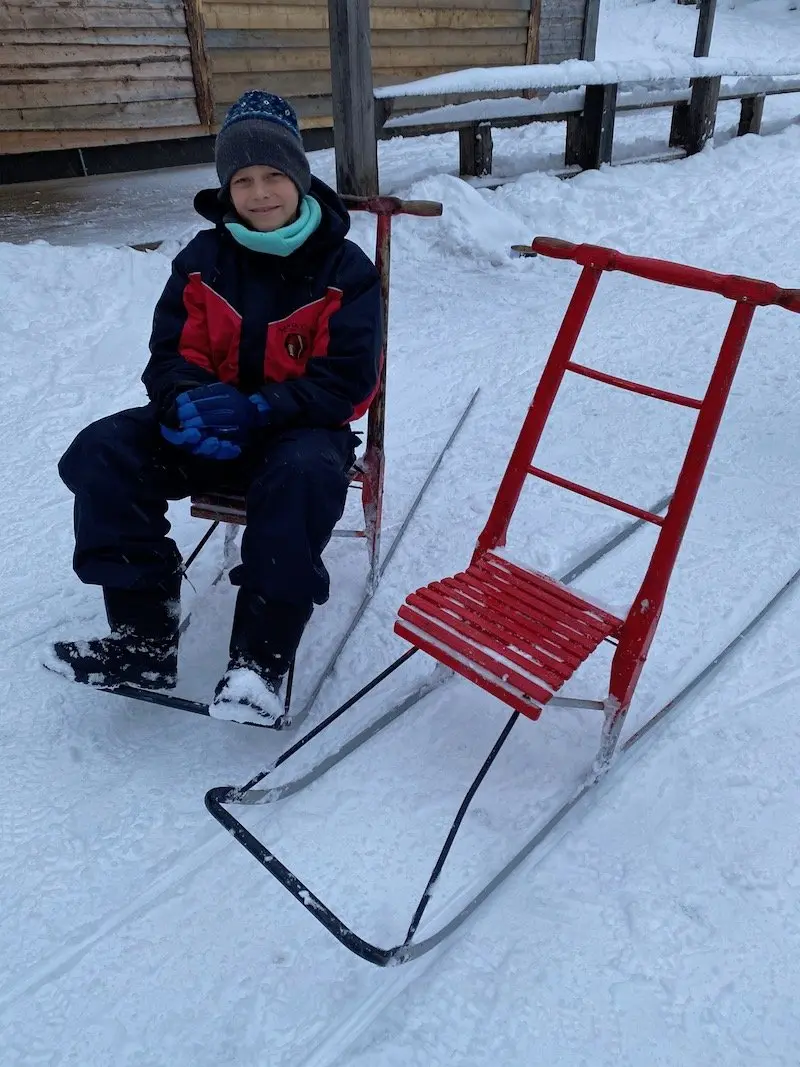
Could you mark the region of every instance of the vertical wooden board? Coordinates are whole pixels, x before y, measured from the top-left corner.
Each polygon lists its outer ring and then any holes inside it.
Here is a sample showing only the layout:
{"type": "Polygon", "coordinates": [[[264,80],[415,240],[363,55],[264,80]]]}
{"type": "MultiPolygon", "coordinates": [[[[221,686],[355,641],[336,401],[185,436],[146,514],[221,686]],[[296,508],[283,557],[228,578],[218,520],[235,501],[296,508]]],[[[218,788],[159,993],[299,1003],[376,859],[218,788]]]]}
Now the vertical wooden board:
{"type": "Polygon", "coordinates": [[[369,0],[329,0],[328,6],[330,22],[330,53],[337,188],[342,195],[375,196],[379,191],[377,145],[374,110],[372,71],[373,62],[370,43],[369,0]]]}
{"type": "Polygon", "coordinates": [[[184,8],[187,34],[189,46],[199,121],[210,129],[214,120],[214,105],[210,61],[205,39],[205,34],[200,7],[200,0],[184,0],[184,8]]]}

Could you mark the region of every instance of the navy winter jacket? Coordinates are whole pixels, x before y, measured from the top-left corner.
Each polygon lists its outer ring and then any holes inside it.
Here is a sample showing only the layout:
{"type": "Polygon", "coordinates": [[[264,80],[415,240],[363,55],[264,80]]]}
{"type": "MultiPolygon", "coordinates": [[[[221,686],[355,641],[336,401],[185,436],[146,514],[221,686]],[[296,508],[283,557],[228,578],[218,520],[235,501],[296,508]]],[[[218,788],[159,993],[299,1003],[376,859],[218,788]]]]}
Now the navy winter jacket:
{"type": "Polygon", "coordinates": [[[380,287],[377,271],[367,256],[346,237],[350,223],[346,209],[336,193],[314,177],[311,192],[322,208],[322,221],[314,234],[288,258],[254,252],[238,244],[224,227],[223,217],[232,210],[219,202],[216,189],[197,193],[194,207],[216,227],[200,231],[173,261],[171,276],[155,308],[148,363],[141,379],[162,420],[170,420],[176,394],[217,379],[234,385],[248,395],[260,390],[270,405],[269,426],[337,427],[363,415],[375,393],[380,370],[382,335],[380,287]]]}

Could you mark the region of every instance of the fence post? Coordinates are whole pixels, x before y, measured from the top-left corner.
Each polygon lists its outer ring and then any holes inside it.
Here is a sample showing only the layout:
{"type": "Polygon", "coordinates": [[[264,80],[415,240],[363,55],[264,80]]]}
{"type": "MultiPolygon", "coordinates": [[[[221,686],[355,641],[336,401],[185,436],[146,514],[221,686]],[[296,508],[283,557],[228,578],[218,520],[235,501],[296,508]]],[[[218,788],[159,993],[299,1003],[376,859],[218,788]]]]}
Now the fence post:
{"type": "Polygon", "coordinates": [[[700,152],[714,132],[716,113],[720,90],[721,78],[717,76],[712,78],[696,78],[691,81],[692,90],[689,104],[681,104],[674,107],[669,143],[671,147],[683,147],[689,155],[700,152]]]}
{"type": "MultiPolygon", "coordinates": [[[[679,103],[673,108],[672,121],[669,143],[671,147],[685,147],[690,155],[693,150],[689,147],[694,141],[691,131],[694,120],[691,113],[695,105],[695,81],[691,80],[692,98],[690,103],[679,103]]],[[[694,50],[694,57],[705,57],[709,56],[717,0],[699,0],[698,24],[694,50]]],[[[710,136],[713,132],[717,101],[715,99],[710,136]]],[[[699,151],[705,141],[700,144],[694,151],[699,151]]],[[[717,97],[720,90],[717,86],[717,97]]]]}
{"type": "Polygon", "coordinates": [[[694,54],[695,57],[705,57],[709,56],[713,29],[717,0],[700,0],[700,6],[694,54]]]}
{"type": "Polygon", "coordinates": [[[490,176],[492,169],[493,144],[491,124],[487,122],[478,122],[459,129],[459,150],[460,160],[459,173],[461,177],[471,176],[478,177],[490,176]]]}
{"type": "Polygon", "coordinates": [[[765,100],[765,93],[743,97],[741,101],[740,120],[736,136],[743,136],[747,134],[760,134],[765,100]]]}
{"type": "Polygon", "coordinates": [[[603,163],[611,163],[618,85],[586,85],[583,111],[578,115],[568,117],[565,162],[568,167],[577,164],[583,169],[598,169],[603,163]]]}
{"type": "Polygon", "coordinates": [[[580,55],[581,60],[594,61],[596,57],[596,46],[600,7],[600,0],[585,0],[583,32],[580,55]]]}
{"type": "Polygon", "coordinates": [[[337,190],[343,195],[374,196],[379,193],[377,147],[371,53],[369,0],[328,0],[334,136],[337,190]]]}

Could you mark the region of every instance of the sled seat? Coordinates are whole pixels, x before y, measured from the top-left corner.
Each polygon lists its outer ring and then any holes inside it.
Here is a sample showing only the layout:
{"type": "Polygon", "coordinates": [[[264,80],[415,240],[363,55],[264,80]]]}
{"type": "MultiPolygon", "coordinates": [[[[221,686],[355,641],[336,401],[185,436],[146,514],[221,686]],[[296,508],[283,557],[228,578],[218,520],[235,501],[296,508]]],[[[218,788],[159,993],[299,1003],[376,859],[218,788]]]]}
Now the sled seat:
{"type": "Polygon", "coordinates": [[[534,721],[552,696],[605,639],[617,637],[624,621],[583,599],[550,577],[523,568],[489,551],[470,564],[466,571],[428,585],[409,595],[400,608],[394,630],[399,636],[534,721]]]}
{"type": "MultiPolygon", "coordinates": [[[[246,505],[244,493],[237,491],[195,495],[191,497],[190,506],[190,514],[194,517],[206,519],[213,521],[241,525],[246,525],[246,505]]],[[[349,472],[350,488],[356,487],[360,488],[363,482],[364,472],[357,460],[349,472]]]]}

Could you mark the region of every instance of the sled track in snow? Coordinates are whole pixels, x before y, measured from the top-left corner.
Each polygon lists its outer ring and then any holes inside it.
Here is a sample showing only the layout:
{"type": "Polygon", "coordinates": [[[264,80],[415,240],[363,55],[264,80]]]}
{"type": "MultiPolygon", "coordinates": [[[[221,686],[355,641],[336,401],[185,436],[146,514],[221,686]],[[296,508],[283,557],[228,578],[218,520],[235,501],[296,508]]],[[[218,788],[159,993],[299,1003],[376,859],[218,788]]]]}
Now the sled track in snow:
{"type": "MultiPolygon", "coordinates": [[[[620,777],[617,770],[643,755],[647,747],[640,744],[705,681],[774,609],[800,580],[799,568],[735,637],[697,672],[666,704],[659,708],[623,745],[607,773],[599,779],[589,775],[584,783],[540,828],[522,852],[488,884],[478,879],[432,910],[430,926],[439,932],[419,942],[419,947],[429,946],[423,957],[376,974],[376,989],[353,1005],[303,1059],[297,1061],[297,1067],[331,1067],[404,990],[429,970],[456,940],[449,930],[470,902],[469,912],[477,908],[487,895],[519,865],[532,857],[540,863],[568,829],[566,818],[574,811],[585,809],[588,795],[603,796],[620,777]],[[486,892],[475,897],[485,885],[486,892]]],[[[92,933],[65,945],[63,949],[30,968],[24,976],[0,990],[0,1017],[24,997],[35,994],[40,988],[69,974],[97,945],[175,896],[173,891],[213,862],[230,845],[229,838],[215,827],[131,902],[97,922],[92,933]]],[[[616,534],[584,555],[560,580],[567,584],[611,554],[643,525],[640,519],[626,524],[616,534]]],[[[658,512],[669,502],[667,497],[652,508],[658,512]]]]}

